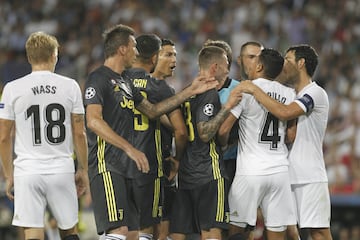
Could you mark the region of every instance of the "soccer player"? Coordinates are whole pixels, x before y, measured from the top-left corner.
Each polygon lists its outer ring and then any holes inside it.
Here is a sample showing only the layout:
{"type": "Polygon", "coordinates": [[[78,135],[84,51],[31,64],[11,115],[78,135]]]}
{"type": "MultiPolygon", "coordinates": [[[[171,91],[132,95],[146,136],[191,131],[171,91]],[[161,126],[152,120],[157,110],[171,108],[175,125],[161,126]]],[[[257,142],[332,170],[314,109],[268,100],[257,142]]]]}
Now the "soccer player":
{"type": "Polygon", "coordinates": [[[290,47],[286,52],[284,68],[284,72],[289,82],[294,83],[297,99],[288,105],[284,105],[271,98],[264,92],[249,81],[244,82],[242,87],[245,92],[249,93],[276,117],[283,120],[293,119],[297,119],[297,125],[296,136],[289,154],[291,187],[295,200],[297,219],[298,224],[300,228],[309,229],[312,239],[322,239],[331,240],[330,222],[331,210],[327,176],[323,157],[322,146],[328,118],[329,104],[327,93],[313,81],[312,77],[316,69],[318,62],[318,56],[314,48],[308,45],[296,45],[290,47]]]}
{"type": "Polygon", "coordinates": [[[146,155],[131,144],[134,137],[133,130],[138,122],[134,123],[133,114],[134,108],[144,114],[151,119],[158,117],[165,113],[174,109],[188,98],[207,90],[216,87],[217,83],[214,79],[201,76],[196,77],[190,86],[165,101],[155,104],[150,103],[131,82],[122,78],[121,74],[125,68],[131,67],[138,53],[133,29],[125,25],[118,24],[107,29],[104,34],[104,50],[105,60],[104,64],[93,71],[89,76],[85,86],[84,101],[86,108],[86,117],[89,146],[89,176],[91,180],[91,191],[98,234],[105,233],[105,239],[125,239],[130,231],[139,231],[139,207],[134,199],[135,178],[141,172],[145,173],[149,172],[149,164],[146,155]]]}
{"type": "MultiPolygon", "coordinates": [[[[160,223],[163,210],[163,176],[162,139],[160,125],[160,119],[150,120],[146,115],[142,114],[135,109],[133,115],[134,119],[133,146],[144,153],[149,161],[150,169],[148,173],[140,173],[136,177],[136,199],[140,208],[140,240],[153,239],[153,227],[160,223]]],[[[143,34],[136,38],[138,54],[132,68],[125,70],[122,74],[123,77],[133,82],[134,86],[145,96],[147,100],[153,103],[157,103],[174,95],[173,89],[164,81],[156,79],[150,75],[154,70],[157,65],[159,53],[162,43],[159,37],[154,34],[143,34]]],[[[181,110],[178,108],[168,113],[171,126],[174,126],[176,136],[179,149],[177,154],[181,155],[185,148],[187,140],[186,128],[183,120],[181,110]]]]}
{"type": "MultiPolygon", "coordinates": [[[[229,180],[229,184],[231,184],[233,180],[235,173],[236,165],[237,143],[238,138],[237,137],[238,128],[235,124],[231,131],[231,137],[229,137],[227,150],[223,152],[223,157],[225,166],[229,180]]],[[[221,104],[225,104],[230,94],[231,90],[235,88],[239,83],[239,81],[228,76],[224,82],[218,89],[221,104]]],[[[222,40],[212,40],[208,39],[204,44],[204,46],[216,46],[221,48],[225,50],[227,55],[228,61],[228,68],[230,72],[232,61],[232,50],[229,44],[222,40]]]]}
{"type": "Polygon", "coordinates": [[[55,37],[42,32],[35,32],[30,35],[26,42],[26,54],[33,71],[29,74],[6,84],[0,105],[0,153],[7,186],[6,193],[9,198],[14,200],[15,210],[12,224],[24,228],[25,239],[44,239],[44,217],[47,204],[57,221],[61,238],[67,240],[79,239],[76,227],[78,220],[78,202],[75,178],[78,182],[78,195],[82,194],[88,185],[87,170],[87,146],[84,122],[84,109],[79,84],[75,80],[53,73],[57,62],[59,44],[55,37]],[[12,155],[13,151],[11,133],[15,127],[15,151],[16,157],[13,163],[12,155]],[[73,147],[79,163],[75,177],[74,172],[73,147]],[[14,184],[14,195],[10,192],[14,184]]]}
{"type": "MultiPolygon", "coordinates": [[[[267,229],[267,239],[283,239],[288,225],[296,223],[295,212],[291,196],[290,182],[288,172],[288,151],[285,142],[285,136],[287,129],[287,121],[280,121],[261,106],[251,95],[245,94],[239,104],[232,109],[231,113],[221,126],[218,133],[220,142],[226,145],[229,133],[233,125],[238,119],[239,133],[238,156],[235,177],[229,193],[230,219],[230,224],[238,227],[240,234],[250,234],[246,230],[255,228],[258,207],[261,208],[264,218],[264,223],[267,229]]],[[[257,64],[247,73],[254,83],[278,101],[288,105],[296,97],[293,89],[284,86],[274,80],[282,70],[284,59],[276,50],[264,48],[257,58],[257,64]]]]}
{"type": "MultiPolygon", "coordinates": [[[[160,125],[161,133],[162,151],[164,175],[163,180],[164,184],[163,199],[162,217],[160,223],[157,227],[157,235],[155,239],[165,240],[169,234],[169,230],[171,211],[176,190],[176,180],[175,175],[177,173],[179,162],[182,158],[187,142],[187,131],[182,114],[181,109],[176,109],[169,114],[168,114],[171,124],[170,129],[168,125],[162,124],[160,125]],[[173,139],[175,146],[175,156],[172,150],[172,145],[173,139]]],[[[162,81],[169,77],[173,77],[176,64],[176,57],[177,53],[175,43],[169,39],[162,39],[161,48],[159,52],[157,65],[152,76],[162,81]]]]}
{"type": "Polygon", "coordinates": [[[260,54],[261,50],[264,48],[261,43],[254,41],[248,41],[250,42],[245,42],[241,47],[240,51],[240,55],[237,58],[237,64],[239,65],[240,69],[240,75],[243,81],[244,80],[248,80],[249,78],[249,72],[253,71],[254,67],[255,67],[257,62],[257,58],[260,54]]]}
{"type": "MultiPolygon", "coordinates": [[[[201,239],[221,239],[221,235],[222,229],[227,227],[228,221],[228,208],[227,197],[228,181],[221,156],[220,147],[217,143],[216,134],[219,127],[229,113],[230,109],[236,105],[241,98],[241,94],[233,90],[227,102],[222,107],[216,89],[212,89],[202,94],[195,95],[183,104],[183,110],[185,122],[188,128],[188,144],[183,158],[180,162],[179,171],[179,188],[176,194],[171,217],[170,226],[171,238],[176,240],[181,239],[185,239],[185,234],[192,233],[201,233],[201,239]]],[[[198,56],[199,70],[200,75],[207,76],[214,76],[217,81],[223,82],[229,73],[227,56],[224,50],[215,46],[210,46],[201,48],[198,56]]]]}

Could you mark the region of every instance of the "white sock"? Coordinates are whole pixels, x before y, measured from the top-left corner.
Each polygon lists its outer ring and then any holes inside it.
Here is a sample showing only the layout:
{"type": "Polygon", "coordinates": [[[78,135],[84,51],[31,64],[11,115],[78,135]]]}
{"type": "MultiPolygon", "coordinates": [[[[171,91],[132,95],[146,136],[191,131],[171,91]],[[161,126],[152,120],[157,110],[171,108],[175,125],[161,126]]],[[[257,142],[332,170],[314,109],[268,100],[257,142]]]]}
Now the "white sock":
{"type": "Polygon", "coordinates": [[[108,240],[126,240],[126,236],[125,235],[117,234],[105,234],[105,239],[108,240]]]}
{"type": "Polygon", "coordinates": [[[139,233],[139,240],[152,240],[153,238],[153,234],[145,233],[139,233]]]}

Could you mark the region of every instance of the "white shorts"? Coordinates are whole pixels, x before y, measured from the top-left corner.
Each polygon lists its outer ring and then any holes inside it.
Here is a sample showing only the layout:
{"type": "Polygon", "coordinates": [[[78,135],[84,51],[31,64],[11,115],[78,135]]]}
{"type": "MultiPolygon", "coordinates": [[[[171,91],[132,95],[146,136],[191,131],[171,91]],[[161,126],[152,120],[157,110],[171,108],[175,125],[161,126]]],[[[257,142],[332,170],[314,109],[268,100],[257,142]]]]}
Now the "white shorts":
{"type": "Polygon", "coordinates": [[[300,228],[326,228],[330,227],[331,209],[330,197],[329,192],[328,185],[325,181],[321,183],[297,184],[292,184],[291,187],[293,194],[295,206],[296,208],[297,220],[300,228]]]}
{"type": "Polygon", "coordinates": [[[258,207],[261,208],[264,219],[265,226],[269,229],[282,229],[281,231],[285,230],[287,225],[292,225],[296,224],[296,220],[295,209],[293,204],[288,172],[275,173],[277,174],[257,176],[235,176],[234,180],[230,189],[229,196],[230,218],[231,224],[243,227],[244,223],[252,226],[256,225],[258,207]]]}
{"type": "Polygon", "coordinates": [[[74,173],[65,173],[63,174],[48,174],[34,175],[18,176],[14,177],[14,209],[13,226],[44,228],[44,219],[47,203],[61,230],[66,230],[72,228],[78,223],[78,203],[74,173]]]}

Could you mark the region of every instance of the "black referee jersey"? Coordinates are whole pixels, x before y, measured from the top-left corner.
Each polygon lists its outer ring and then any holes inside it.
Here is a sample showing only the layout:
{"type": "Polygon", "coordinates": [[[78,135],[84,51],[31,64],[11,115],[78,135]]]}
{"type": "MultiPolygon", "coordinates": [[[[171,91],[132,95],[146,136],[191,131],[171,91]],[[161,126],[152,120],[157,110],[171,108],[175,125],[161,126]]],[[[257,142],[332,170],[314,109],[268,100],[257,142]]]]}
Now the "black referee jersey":
{"type": "Polygon", "coordinates": [[[191,189],[202,185],[216,179],[226,176],[224,165],[220,150],[220,146],[216,140],[216,136],[208,142],[203,142],[200,138],[196,127],[199,122],[208,121],[215,117],[221,108],[221,105],[218,93],[215,89],[213,89],[191,98],[182,105],[182,109],[186,125],[188,129],[189,141],[183,158],[180,163],[179,172],[179,188],[186,189],[191,189]]]}
{"type": "MultiPolygon", "coordinates": [[[[118,134],[130,142],[132,141],[133,113],[134,106],[140,103],[143,99],[141,93],[133,86],[132,82],[124,80],[120,75],[109,68],[105,66],[101,66],[91,73],[88,78],[85,85],[84,100],[85,107],[91,104],[98,104],[102,105],[102,113],[104,121],[118,134]]],[[[90,178],[98,174],[108,171],[116,172],[128,178],[134,178],[138,171],[135,162],[128,157],[125,152],[114,146],[106,142],[89,129],[87,127],[87,134],[89,150],[89,174],[90,178]]]]}
{"type": "MultiPolygon", "coordinates": [[[[157,177],[163,177],[162,154],[162,146],[160,124],[160,120],[151,120],[145,115],[134,109],[133,119],[134,125],[132,130],[133,140],[132,145],[139,150],[145,153],[150,165],[150,172],[145,174],[140,172],[136,178],[140,184],[145,184],[157,177]]],[[[161,101],[174,95],[174,90],[163,80],[158,80],[154,78],[143,69],[139,68],[133,68],[124,71],[122,74],[123,77],[132,81],[135,88],[139,89],[142,95],[153,104],[161,101]]]]}

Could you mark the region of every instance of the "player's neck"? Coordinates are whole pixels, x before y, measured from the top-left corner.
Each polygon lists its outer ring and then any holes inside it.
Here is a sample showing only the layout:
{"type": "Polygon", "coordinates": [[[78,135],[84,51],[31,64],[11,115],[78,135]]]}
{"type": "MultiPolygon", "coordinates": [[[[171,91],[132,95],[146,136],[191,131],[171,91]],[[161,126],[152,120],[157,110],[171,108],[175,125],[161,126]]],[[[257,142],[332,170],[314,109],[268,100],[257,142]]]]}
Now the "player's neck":
{"type": "Polygon", "coordinates": [[[300,81],[296,84],[295,85],[295,91],[298,93],[304,88],[308,85],[312,83],[312,81],[311,77],[306,76],[305,78],[305,76],[301,76],[300,79],[300,81]]]}
{"type": "Polygon", "coordinates": [[[159,80],[165,80],[167,76],[166,74],[162,74],[161,72],[157,72],[157,71],[153,73],[152,76],[159,80]]]}
{"type": "Polygon", "coordinates": [[[104,67],[105,66],[109,68],[113,71],[119,74],[120,74],[124,71],[125,67],[124,68],[123,60],[122,62],[119,58],[113,57],[109,57],[111,58],[106,59],[104,63],[104,67]]]}
{"type": "Polygon", "coordinates": [[[151,73],[149,72],[153,69],[153,65],[149,64],[139,63],[141,62],[135,61],[132,66],[132,68],[137,68],[144,69],[147,73],[151,73]]]}
{"type": "Polygon", "coordinates": [[[35,71],[47,71],[54,72],[55,67],[54,64],[48,63],[43,63],[41,64],[34,64],[32,65],[32,69],[33,73],[35,71]]]}

